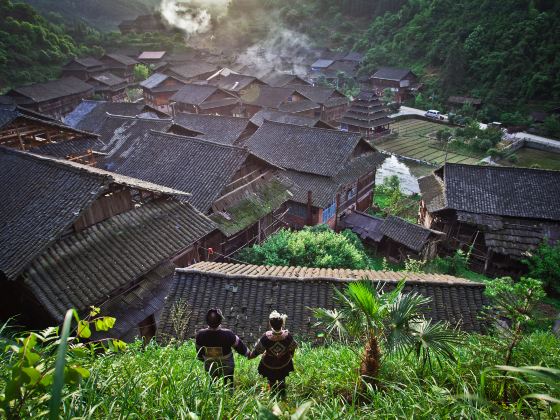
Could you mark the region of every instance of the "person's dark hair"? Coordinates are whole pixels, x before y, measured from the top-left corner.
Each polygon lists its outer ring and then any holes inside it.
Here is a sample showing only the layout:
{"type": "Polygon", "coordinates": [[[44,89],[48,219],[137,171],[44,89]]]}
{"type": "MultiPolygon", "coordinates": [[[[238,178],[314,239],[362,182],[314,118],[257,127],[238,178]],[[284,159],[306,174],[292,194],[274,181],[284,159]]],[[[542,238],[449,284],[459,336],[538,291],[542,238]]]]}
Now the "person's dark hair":
{"type": "Polygon", "coordinates": [[[209,327],[213,328],[217,328],[222,323],[223,317],[222,312],[218,309],[211,309],[207,312],[206,319],[207,323],[209,327]]]}
{"type": "Polygon", "coordinates": [[[283,319],[281,318],[271,318],[269,321],[271,326],[274,330],[279,331],[282,329],[283,325],[283,319]]]}

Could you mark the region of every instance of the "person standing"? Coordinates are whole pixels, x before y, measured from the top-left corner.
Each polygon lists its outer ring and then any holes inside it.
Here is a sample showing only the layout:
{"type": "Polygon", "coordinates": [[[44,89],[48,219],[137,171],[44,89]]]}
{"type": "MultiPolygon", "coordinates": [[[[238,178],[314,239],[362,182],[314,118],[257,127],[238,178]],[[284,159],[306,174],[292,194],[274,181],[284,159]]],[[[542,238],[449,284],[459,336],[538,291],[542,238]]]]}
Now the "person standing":
{"type": "Polygon", "coordinates": [[[258,341],[254,349],[249,355],[249,359],[255,358],[262,354],[263,355],[258,367],[258,372],[268,380],[269,387],[271,391],[280,395],[283,399],[286,395],[286,378],[294,369],[293,358],[297,344],[293,337],[288,330],[284,328],[287,316],[274,310],[269,317],[269,322],[271,329],[264,334],[258,341]]]}
{"type": "Polygon", "coordinates": [[[197,355],[198,359],[204,362],[205,369],[213,379],[223,377],[224,384],[233,389],[233,383],[235,366],[232,348],[243,356],[248,357],[250,353],[247,347],[239,337],[229,329],[221,328],[221,324],[223,320],[222,312],[218,309],[211,309],[207,312],[206,319],[208,327],[197,332],[195,339],[197,355]]]}

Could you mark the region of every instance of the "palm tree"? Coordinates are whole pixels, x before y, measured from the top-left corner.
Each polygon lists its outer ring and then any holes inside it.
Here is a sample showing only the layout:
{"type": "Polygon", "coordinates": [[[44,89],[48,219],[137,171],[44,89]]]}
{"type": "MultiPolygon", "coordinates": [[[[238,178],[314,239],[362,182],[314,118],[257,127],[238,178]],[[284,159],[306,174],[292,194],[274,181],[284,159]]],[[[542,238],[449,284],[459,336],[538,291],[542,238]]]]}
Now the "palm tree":
{"type": "Polygon", "coordinates": [[[424,369],[427,363],[431,367],[433,356],[440,364],[442,359],[454,359],[454,347],[461,342],[461,335],[446,322],[433,323],[422,316],[424,306],[432,300],[417,293],[403,293],[404,281],[399,282],[396,288],[390,292],[383,292],[383,286],[370,281],[365,280],[357,282],[351,282],[343,292],[334,287],[340,309],[313,308],[314,315],[319,321],[318,325],[324,326],[328,335],[337,335],[340,340],[358,340],[365,344],[361,357],[360,374],[366,383],[375,384],[382,361],[381,347],[388,354],[406,355],[413,352],[424,369]]]}

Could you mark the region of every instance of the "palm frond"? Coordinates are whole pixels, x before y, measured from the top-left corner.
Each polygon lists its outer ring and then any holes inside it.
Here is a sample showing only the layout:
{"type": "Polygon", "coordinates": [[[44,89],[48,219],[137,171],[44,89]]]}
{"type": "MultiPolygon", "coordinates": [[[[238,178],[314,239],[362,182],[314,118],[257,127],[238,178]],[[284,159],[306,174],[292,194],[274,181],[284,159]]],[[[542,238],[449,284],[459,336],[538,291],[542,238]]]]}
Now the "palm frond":
{"type": "Polygon", "coordinates": [[[327,334],[330,335],[336,334],[340,340],[344,340],[350,335],[345,325],[345,318],[341,312],[335,309],[331,310],[322,308],[308,308],[312,310],[315,317],[318,321],[314,326],[323,326],[325,329],[327,334]]]}
{"type": "Polygon", "coordinates": [[[421,363],[423,369],[427,363],[432,368],[432,357],[436,359],[441,366],[441,359],[455,360],[454,354],[456,346],[463,341],[462,335],[456,330],[450,327],[448,323],[439,321],[433,324],[430,320],[423,319],[414,322],[410,325],[415,342],[415,353],[417,358],[421,363]]]}

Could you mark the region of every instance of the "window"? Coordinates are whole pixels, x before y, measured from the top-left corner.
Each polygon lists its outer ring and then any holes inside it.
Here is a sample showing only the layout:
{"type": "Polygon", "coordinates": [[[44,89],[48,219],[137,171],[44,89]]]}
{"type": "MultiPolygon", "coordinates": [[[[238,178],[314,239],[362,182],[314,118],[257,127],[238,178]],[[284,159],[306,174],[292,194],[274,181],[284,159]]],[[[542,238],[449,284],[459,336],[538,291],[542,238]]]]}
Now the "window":
{"type": "Polygon", "coordinates": [[[291,202],[289,206],[289,211],[287,212],[291,215],[299,217],[304,219],[307,218],[307,206],[303,205],[304,204],[295,203],[291,202]]]}
{"type": "Polygon", "coordinates": [[[347,191],[347,201],[351,199],[356,195],[357,191],[357,186],[347,191]]]}
{"type": "Polygon", "coordinates": [[[325,223],[335,215],[336,211],[336,201],[332,201],[334,202],[326,208],[323,209],[322,214],[322,223],[325,223]]]}

